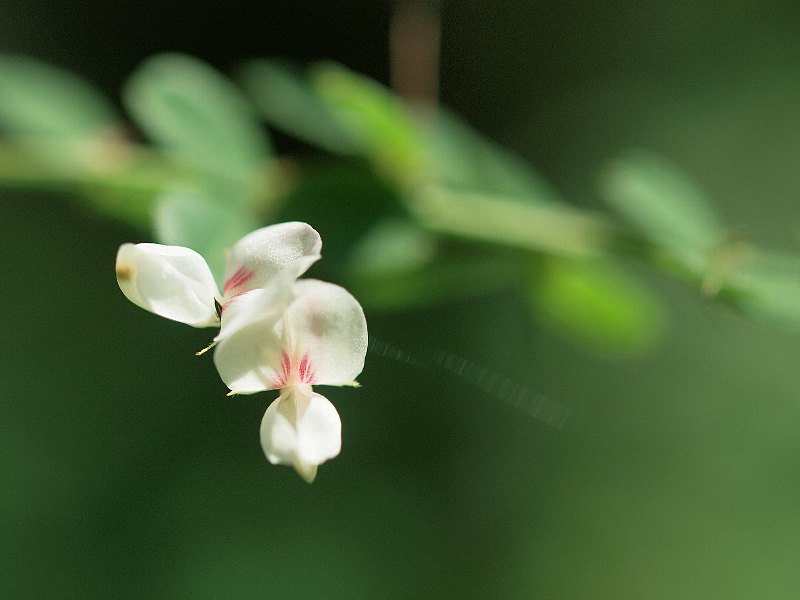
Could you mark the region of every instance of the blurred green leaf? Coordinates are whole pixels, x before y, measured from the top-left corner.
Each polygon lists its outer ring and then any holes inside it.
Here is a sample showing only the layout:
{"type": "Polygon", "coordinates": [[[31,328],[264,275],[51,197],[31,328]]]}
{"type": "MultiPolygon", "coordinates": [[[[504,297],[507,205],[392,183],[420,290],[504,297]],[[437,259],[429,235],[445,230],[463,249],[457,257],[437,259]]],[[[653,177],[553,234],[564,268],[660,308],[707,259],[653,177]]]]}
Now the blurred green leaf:
{"type": "Polygon", "coordinates": [[[727,283],[729,290],[723,289],[723,298],[727,297],[726,292],[733,295],[729,299],[740,309],[752,316],[777,320],[800,332],[800,255],[758,251],[746,258],[741,265],[729,274],[727,283]]]}
{"type": "Polygon", "coordinates": [[[376,223],[389,216],[404,216],[404,207],[398,198],[397,191],[375,173],[369,165],[360,160],[346,161],[319,157],[303,164],[303,171],[295,186],[283,199],[280,209],[274,216],[275,221],[298,220],[307,222],[323,233],[325,261],[316,264],[314,268],[317,273],[340,269],[348,262],[352,249],[376,223]]]}
{"type": "Polygon", "coordinates": [[[508,289],[519,281],[519,273],[509,261],[490,258],[475,260],[453,260],[403,268],[380,270],[369,270],[353,269],[347,280],[348,287],[367,309],[389,310],[409,309],[456,301],[462,301],[467,298],[489,294],[508,289]]]}
{"type": "Polygon", "coordinates": [[[7,149],[26,154],[33,160],[30,164],[24,164],[24,157],[14,157],[2,167],[10,172],[10,179],[25,182],[55,180],[66,181],[73,180],[82,175],[108,169],[123,142],[123,136],[119,125],[121,120],[110,103],[99,90],[73,73],[31,58],[12,55],[0,55],[0,129],[13,136],[7,149]]]}
{"type": "Polygon", "coordinates": [[[69,139],[96,134],[119,123],[120,119],[112,106],[99,90],[73,73],[28,57],[9,55],[0,55],[0,127],[12,134],[22,136],[69,139]]]}
{"type": "Polygon", "coordinates": [[[153,195],[145,192],[139,193],[98,185],[88,187],[86,194],[86,202],[97,210],[109,216],[145,231],[150,229],[154,203],[155,199],[153,195]]]}
{"type": "Polygon", "coordinates": [[[176,191],[159,199],[154,212],[154,226],[155,238],[159,243],[188,247],[198,252],[206,259],[219,284],[223,280],[225,264],[225,251],[246,234],[257,228],[259,224],[253,218],[242,212],[233,210],[191,191],[176,191]]]}
{"type": "Polygon", "coordinates": [[[421,176],[424,158],[424,142],[416,123],[401,100],[377,82],[332,63],[323,63],[312,70],[312,85],[319,96],[349,135],[361,146],[363,152],[383,174],[395,181],[412,184],[421,176]]]}
{"type": "Polygon", "coordinates": [[[246,63],[239,72],[239,79],[258,110],[268,123],[288,134],[333,153],[350,154],[357,150],[357,145],[334,117],[329,108],[314,92],[307,81],[299,76],[288,67],[272,60],[258,59],[246,63]]]}
{"type": "Polygon", "coordinates": [[[254,178],[266,169],[271,152],[268,141],[252,108],[242,92],[226,78],[208,65],[192,57],[179,54],[160,54],[146,60],[127,82],[123,95],[126,105],[145,133],[157,143],[203,173],[211,173],[218,179],[253,185],[254,178]]]}
{"type": "Polygon", "coordinates": [[[87,202],[107,215],[148,231],[152,223],[154,207],[166,190],[173,188],[182,176],[167,162],[158,155],[139,148],[128,148],[128,154],[119,163],[118,168],[108,172],[95,173],[84,181],[82,186],[87,202]]]}
{"type": "Polygon", "coordinates": [[[428,146],[428,163],[434,181],[441,184],[475,191],[502,194],[532,201],[556,201],[560,199],[557,191],[520,158],[483,137],[455,115],[444,109],[439,109],[434,120],[430,121],[430,128],[426,130],[428,146]]]}
{"type": "Polygon", "coordinates": [[[605,355],[632,355],[651,348],[662,336],[665,323],[665,315],[662,307],[652,294],[623,272],[606,263],[571,261],[551,259],[530,267],[529,297],[535,311],[565,336],[587,349],[605,355]]]}
{"type": "Polygon", "coordinates": [[[363,274],[376,274],[410,270],[419,268],[432,261],[435,251],[435,239],[431,234],[423,230],[410,221],[398,218],[389,218],[380,222],[370,230],[353,248],[350,261],[352,272],[363,274]]]}
{"type": "Polygon", "coordinates": [[[678,167],[665,159],[649,153],[637,152],[613,161],[604,172],[601,184],[602,192],[607,202],[618,210],[651,241],[667,250],[684,265],[697,272],[703,272],[707,265],[709,254],[725,235],[724,228],[705,195],[699,190],[689,176],[678,167]]]}
{"type": "Polygon", "coordinates": [[[73,147],[71,152],[65,151],[69,144],[26,141],[22,144],[10,142],[0,144],[0,188],[32,188],[66,194],[111,217],[143,229],[149,229],[153,200],[182,177],[163,158],[144,149],[105,139],[103,144],[94,147],[95,153],[79,156],[73,147]]]}

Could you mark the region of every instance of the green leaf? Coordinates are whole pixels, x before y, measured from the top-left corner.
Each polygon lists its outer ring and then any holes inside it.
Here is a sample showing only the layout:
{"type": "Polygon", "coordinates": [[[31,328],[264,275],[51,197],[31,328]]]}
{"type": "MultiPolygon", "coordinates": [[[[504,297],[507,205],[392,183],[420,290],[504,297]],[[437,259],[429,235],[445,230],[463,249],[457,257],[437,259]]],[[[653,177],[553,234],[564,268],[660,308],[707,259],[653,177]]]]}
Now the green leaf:
{"type": "Polygon", "coordinates": [[[508,289],[518,282],[518,273],[509,262],[490,258],[475,260],[454,260],[387,270],[369,270],[353,269],[348,277],[347,286],[366,308],[381,310],[394,310],[435,305],[493,293],[508,289]]]}
{"type": "Polygon", "coordinates": [[[758,251],[751,254],[739,267],[732,270],[721,293],[723,299],[729,300],[741,310],[753,317],[776,320],[790,326],[796,331],[800,331],[800,255],[758,251]]]}
{"type": "Polygon", "coordinates": [[[99,90],[73,73],[31,58],[12,55],[0,55],[0,127],[13,135],[47,138],[70,139],[94,135],[119,123],[120,119],[110,103],[99,90]]]}
{"type": "Polygon", "coordinates": [[[633,355],[649,349],[662,337],[665,321],[664,310],[652,294],[623,272],[606,263],[592,262],[579,262],[552,259],[531,266],[528,292],[534,311],[564,336],[588,350],[605,355],[633,355]]]}
{"type": "Polygon", "coordinates": [[[252,108],[242,92],[221,74],[206,64],[192,57],[179,54],[159,54],[145,61],[127,83],[123,95],[126,105],[144,132],[158,144],[180,159],[203,173],[209,173],[218,179],[253,185],[254,178],[265,169],[271,153],[268,141],[252,108]]]}
{"type": "Polygon", "coordinates": [[[352,250],[350,260],[352,272],[363,274],[379,274],[418,269],[431,262],[436,250],[434,237],[408,220],[397,218],[388,218],[380,222],[368,231],[352,250]]]}
{"type": "MultiPolygon", "coordinates": [[[[23,168],[27,173],[43,179],[73,180],[88,173],[105,171],[112,167],[120,147],[124,144],[117,113],[100,91],[74,74],[31,58],[12,55],[0,55],[0,129],[14,137],[8,146],[31,158],[33,169],[23,168]]],[[[23,163],[16,159],[12,165],[4,165],[12,171],[23,163]]],[[[11,175],[26,180],[26,172],[11,175]]]]}
{"type": "Polygon", "coordinates": [[[363,161],[344,161],[325,156],[304,163],[303,174],[294,187],[282,200],[280,210],[273,216],[276,221],[300,220],[310,223],[321,232],[326,232],[324,252],[326,259],[314,267],[319,274],[329,270],[339,270],[348,260],[353,246],[378,222],[388,216],[403,216],[404,212],[395,189],[382,179],[363,161]]]}
{"type": "Polygon", "coordinates": [[[329,108],[314,92],[307,81],[299,76],[289,68],[275,61],[259,59],[246,63],[239,72],[239,77],[245,90],[264,119],[270,124],[288,134],[333,153],[344,154],[353,154],[357,149],[357,145],[334,117],[329,108]]]}
{"type": "Polygon", "coordinates": [[[177,245],[191,248],[201,254],[207,261],[218,282],[221,283],[224,276],[225,260],[225,250],[231,247],[243,236],[258,227],[258,223],[251,217],[245,213],[233,210],[192,191],[176,191],[159,199],[154,212],[154,230],[157,241],[164,244],[177,245]]]}
{"type": "Polygon", "coordinates": [[[444,185],[476,191],[511,196],[535,202],[560,200],[558,192],[519,157],[483,137],[455,115],[441,108],[427,131],[428,161],[433,181],[444,185]]]}
{"type": "Polygon", "coordinates": [[[684,265],[697,272],[702,272],[706,269],[710,251],[725,237],[725,231],[717,215],[706,197],[680,168],[663,158],[643,152],[630,154],[611,163],[605,171],[601,184],[604,198],[632,222],[648,239],[668,251],[684,265]]]}
{"type": "Polygon", "coordinates": [[[95,173],[83,181],[81,189],[87,202],[97,209],[112,217],[149,231],[153,215],[154,207],[166,190],[174,188],[175,182],[180,180],[180,176],[170,164],[159,156],[136,148],[130,148],[130,152],[114,171],[95,173]]]}
{"type": "Polygon", "coordinates": [[[334,64],[328,63],[317,66],[312,73],[313,88],[338,121],[380,172],[394,181],[413,184],[421,176],[424,160],[424,142],[416,123],[401,100],[379,83],[334,64]]]}

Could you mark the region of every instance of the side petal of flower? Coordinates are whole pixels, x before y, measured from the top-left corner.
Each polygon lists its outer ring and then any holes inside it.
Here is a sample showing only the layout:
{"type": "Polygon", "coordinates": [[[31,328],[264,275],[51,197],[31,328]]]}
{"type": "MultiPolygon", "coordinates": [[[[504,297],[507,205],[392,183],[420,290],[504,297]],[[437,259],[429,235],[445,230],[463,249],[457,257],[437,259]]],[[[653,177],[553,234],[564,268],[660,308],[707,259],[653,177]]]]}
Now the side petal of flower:
{"type": "Polygon", "coordinates": [[[262,448],[271,464],[281,464],[292,465],[309,484],[314,480],[318,465],[338,455],[341,449],[341,422],[335,407],[323,396],[313,392],[309,386],[300,386],[286,389],[268,408],[261,423],[260,435],[262,448]]]}
{"type": "Polygon", "coordinates": [[[215,339],[214,362],[221,378],[229,388],[236,393],[247,394],[282,387],[287,383],[288,358],[284,358],[282,343],[278,328],[287,304],[292,295],[290,286],[285,287],[276,285],[243,293],[225,303],[222,310],[222,323],[219,335],[215,339]]]}
{"type": "Polygon", "coordinates": [[[221,306],[221,326],[216,341],[229,337],[241,328],[263,320],[273,322],[281,317],[286,308],[294,298],[294,278],[284,272],[273,278],[265,287],[243,292],[225,301],[221,306]]]}
{"type": "Polygon", "coordinates": [[[252,323],[239,329],[229,337],[224,337],[218,342],[214,352],[214,362],[221,378],[231,391],[242,394],[249,394],[281,387],[285,380],[281,380],[281,353],[280,338],[274,330],[274,324],[266,321],[252,323]]]}
{"type": "Polygon", "coordinates": [[[339,286],[318,280],[308,279],[297,282],[294,289],[296,298],[289,306],[283,324],[284,347],[290,348],[298,364],[300,382],[308,384],[350,385],[363,369],[368,342],[366,320],[361,306],[351,294],[339,286]]]}
{"type": "Polygon", "coordinates": [[[200,255],[191,249],[175,246],[144,243],[122,245],[117,253],[116,266],[116,276],[120,288],[127,298],[140,307],[166,318],[198,327],[218,326],[219,322],[215,307],[215,299],[219,297],[219,292],[208,265],[200,255]]]}
{"type": "Polygon", "coordinates": [[[227,262],[223,292],[227,298],[248,290],[264,287],[268,281],[281,271],[288,270],[292,279],[296,279],[320,258],[322,242],[318,232],[307,224],[299,222],[288,222],[262,228],[245,236],[231,249],[227,262]]]}

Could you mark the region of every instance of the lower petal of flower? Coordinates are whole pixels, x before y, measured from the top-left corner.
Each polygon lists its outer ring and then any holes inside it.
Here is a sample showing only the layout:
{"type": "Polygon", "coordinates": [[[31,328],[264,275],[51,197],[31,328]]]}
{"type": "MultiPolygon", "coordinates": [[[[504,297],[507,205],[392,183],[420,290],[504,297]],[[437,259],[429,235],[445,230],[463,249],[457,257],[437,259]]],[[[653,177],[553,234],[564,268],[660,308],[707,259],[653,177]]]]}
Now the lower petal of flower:
{"type": "Polygon", "coordinates": [[[261,424],[261,445],[270,463],[292,465],[307,482],[312,482],[316,474],[316,467],[339,454],[341,447],[341,422],[335,407],[323,396],[314,392],[311,386],[291,386],[283,390],[280,396],[268,407],[261,424]]]}

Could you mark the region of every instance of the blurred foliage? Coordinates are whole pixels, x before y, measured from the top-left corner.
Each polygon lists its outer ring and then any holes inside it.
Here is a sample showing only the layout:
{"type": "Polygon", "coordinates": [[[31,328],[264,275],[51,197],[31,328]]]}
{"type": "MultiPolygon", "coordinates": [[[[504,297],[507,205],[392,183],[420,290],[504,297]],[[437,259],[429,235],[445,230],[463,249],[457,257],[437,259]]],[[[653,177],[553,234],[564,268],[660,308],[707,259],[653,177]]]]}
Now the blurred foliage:
{"type": "MultiPolygon", "coordinates": [[[[376,81],[329,61],[303,69],[270,58],[245,62],[230,79],[201,60],[174,53],[149,58],[122,89],[131,125],[97,87],[64,69],[27,57],[3,56],[0,65],[0,182],[9,230],[2,240],[5,274],[19,292],[9,293],[0,441],[0,525],[4,597],[337,598],[369,597],[784,598],[797,595],[798,408],[793,377],[798,340],[781,329],[800,325],[800,259],[786,239],[751,235],[750,218],[779,227],[757,200],[784,193],[787,214],[796,189],[793,161],[773,148],[795,138],[793,103],[796,75],[768,84],[766,48],[794,39],[783,18],[766,37],[751,33],[761,8],[740,2],[722,24],[717,7],[635,7],[619,4],[607,22],[590,11],[565,43],[563,26],[520,39],[516,14],[453,4],[448,18],[467,33],[480,16],[487,31],[509,31],[507,40],[461,47],[475,88],[450,93],[469,114],[499,113],[509,139],[543,136],[523,149],[529,157],[554,153],[570,180],[553,185],[515,153],[481,135],[451,110],[408,104],[376,81]],[[291,473],[265,467],[256,433],[267,399],[227,400],[212,368],[191,361],[208,334],[171,327],[130,308],[115,290],[110,265],[119,242],[150,239],[200,250],[221,276],[223,249],[255,226],[297,217],[322,231],[326,258],[314,270],[349,287],[365,305],[373,335],[386,336],[407,351],[369,357],[359,401],[333,393],[345,424],[344,451],[311,489],[300,489],[291,473]],[[550,430],[518,410],[510,395],[414,359],[443,347],[569,405],[574,411],[565,431],[550,430]],[[536,112],[519,90],[535,82],[493,73],[493,59],[521,65],[533,50],[544,56],[535,72],[536,112]],[[589,179],[602,159],[600,182],[588,195],[572,182],[589,179]],[[721,173],[758,171],[747,190],[721,173]],[[673,20],[680,9],[692,14],[690,35],[673,20]],[[280,140],[286,135],[304,142],[283,155],[280,140]],[[672,159],[651,151],[619,152],[618,145],[654,148],[672,159]],[[740,45],[748,60],[724,67],[740,45]],[[564,143],[548,145],[542,122],[564,143]],[[753,199],[731,209],[733,191],[753,199]],[[711,177],[706,155],[725,165],[711,177]],[[727,31],[729,45],[704,41],[727,31]],[[564,77],[561,94],[544,92],[564,77]],[[596,192],[614,212],[592,201],[596,192]]],[[[549,10],[554,23],[567,8],[532,3],[524,11],[549,10]]]]}
{"type": "Polygon", "coordinates": [[[420,129],[408,109],[400,99],[376,82],[356,74],[338,65],[325,63],[315,67],[310,76],[314,90],[341,127],[355,140],[364,156],[373,163],[380,174],[401,185],[407,182],[415,183],[423,168],[423,141],[420,129]]]}
{"type": "Polygon", "coordinates": [[[339,124],[328,107],[312,88],[311,83],[297,75],[291,67],[274,61],[261,59],[249,62],[242,66],[238,74],[244,88],[252,99],[257,109],[266,121],[287,133],[332,153],[349,154],[356,152],[357,144],[339,124]]]}
{"type": "Polygon", "coordinates": [[[268,143],[256,122],[254,111],[238,89],[223,76],[196,59],[176,54],[166,54],[153,57],[144,63],[128,82],[124,91],[125,103],[140,128],[164,151],[193,167],[201,174],[211,174],[215,177],[247,182],[258,173],[266,170],[266,163],[270,153],[268,143]]]}
{"type": "Polygon", "coordinates": [[[249,214],[231,209],[229,205],[194,194],[176,191],[159,199],[153,215],[153,229],[155,237],[162,243],[192,248],[202,255],[217,278],[220,287],[224,281],[225,253],[230,246],[230,241],[239,239],[259,226],[258,222],[249,214]]]}
{"type": "MultiPolygon", "coordinates": [[[[736,264],[717,268],[726,233],[705,197],[677,167],[654,155],[640,153],[615,160],[605,172],[602,189],[607,200],[629,218],[629,233],[605,217],[568,206],[545,180],[513,154],[489,142],[447,111],[423,106],[409,107],[380,84],[329,62],[311,68],[308,78],[282,64],[264,59],[246,63],[238,72],[253,103],[229,80],[199,60],[175,53],[149,58],[126,84],[123,97],[136,123],[157,145],[147,149],[116,137],[109,141],[100,126],[121,130],[104,98],[74,75],[30,59],[6,58],[0,62],[0,82],[16,92],[0,114],[0,122],[8,133],[5,151],[23,156],[32,138],[58,156],[61,142],[96,145],[107,159],[100,167],[92,157],[69,154],[68,162],[85,160],[69,178],[82,184],[86,196],[118,218],[140,225],[144,211],[150,211],[153,235],[160,242],[196,247],[220,273],[222,250],[251,228],[275,218],[281,204],[293,201],[296,189],[303,189],[304,168],[271,158],[270,145],[255,115],[260,114],[270,125],[334,153],[362,157],[397,198],[407,215],[403,229],[387,229],[384,222],[359,220],[352,233],[363,238],[354,248],[352,279],[366,302],[389,308],[424,304],[506,285],[514,287],[541,263],[541,255],[566,256],[580,263],[551,260],[531,290],[541,316],[571,339],[595,352],[643,351],[658,341],[664,312],[654,296],[633,279],[619,272],[612,277],[602,260],[633,253],[659,266],[677,265],[679,273],[711,295],[744,297],[744,305],[768,304],[761,313],[797,320],[800,300],[790,295],[792,285],[751,277],[737,287],[736,264]],[[433,234],[515,250],[518,273],[485,262],[481,245],[455,260],[436,250],[433,234]],[[59,121],[61,98],[54,91],[66,84],[69,112],[59,121]],[[437,284],[459,278],[459,271],[470,284],[437,284]],[[380,246],[393,248],[394,260],[387,260],[380,246]],[[610,311],[613,298],[620,306],[610,311]]],[[[336,206],[337,218],[352,218],[347,206],[336,206]]],[[[796,282],[798,274],[785,272],[777,278],[796,282]]],[[[29,182],[35,186],[48,178],[41,172],[29,182]]],[[[56,167],[50,174],[57,180],[62,175],[56,167]]]]}
{"type": "Polygon", "coordinates": [[[551,260],[530,268],[529,294],[534,308],[561,331],[566,334],[572,334],[576,340],[601,354],[611,354],[615,352],[636,354],[650,347],[662,334],[665,316],[661,306],[626,274],[619,269],[607,264],[579,263],[561,260],[551,260]]]}
{"type": "Polygon", "coordinates": [[[71,73],[28,57],[5,55],[0,58],[0,92],[4,101],[0,104],[0,118],[3,130],[13,135],[37,138],[51,143],[55,140],[78,138],[98,133],[117,124],[120,120],[111,103],[104,98],[97,88],[71,73]]]}
{"type": "Polygon", "coordinates": [[[721,242],[725,232],[709,201],[704,195],[679,168],[656,156],[638,153],[617,160],[611,163],[605,172],[603,190],[607,201],[615,207],[655,245],[664,249],[667,258],[678,261],[687,269],[701,275],[708,272],[711,254],[716,245],[721,242]]]}

